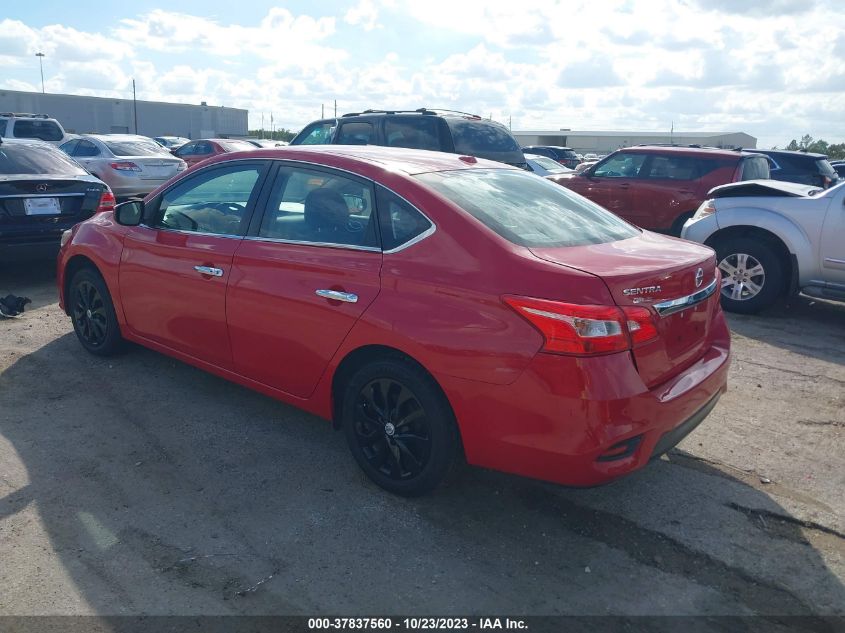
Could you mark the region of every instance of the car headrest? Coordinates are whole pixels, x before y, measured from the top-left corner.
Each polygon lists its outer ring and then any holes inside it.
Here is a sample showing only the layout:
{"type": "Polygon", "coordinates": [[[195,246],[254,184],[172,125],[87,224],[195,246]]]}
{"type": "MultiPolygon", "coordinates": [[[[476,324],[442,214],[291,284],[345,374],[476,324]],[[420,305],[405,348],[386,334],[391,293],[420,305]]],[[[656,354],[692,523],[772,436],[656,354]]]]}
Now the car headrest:
{"type": "Polygon", "coordinates": [[[306,196],[304,204],[304,218],[306,226],[310,229],[320,231],[333,231],[347,226],[349,219],[349,209],[342,195],[336,191],[321,188],[312,191],[306,196]]]}

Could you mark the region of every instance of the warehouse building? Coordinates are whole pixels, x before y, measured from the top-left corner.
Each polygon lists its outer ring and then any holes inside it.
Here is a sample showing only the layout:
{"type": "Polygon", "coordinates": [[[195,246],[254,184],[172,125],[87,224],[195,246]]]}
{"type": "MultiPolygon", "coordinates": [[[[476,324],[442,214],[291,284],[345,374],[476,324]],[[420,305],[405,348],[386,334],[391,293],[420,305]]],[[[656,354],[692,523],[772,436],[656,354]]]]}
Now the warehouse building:
{"type": "Polygon", "coordinates": [[[568,146],[578,153],[607,154],[620,148],[644,144],[667,144],[698,145],[731,149],[742,148],[756,148],[757,138],[742,132],[649,132],[625,131],[588,131],[559,130],[555,131],[514,131],[513,135],[522,146],[539,145],[568,146]]]}
{"type": "Polygon", "coordinates": [[[247,136],[248,110],[218,106],[199,105],[83,96],[6,90],[0,89],[0,112],[20,112],[45,114],[58,120],[67,131],[73,133],[135,133],[147,136],[173,135],[190,138],[239,137],[247,136]]]}

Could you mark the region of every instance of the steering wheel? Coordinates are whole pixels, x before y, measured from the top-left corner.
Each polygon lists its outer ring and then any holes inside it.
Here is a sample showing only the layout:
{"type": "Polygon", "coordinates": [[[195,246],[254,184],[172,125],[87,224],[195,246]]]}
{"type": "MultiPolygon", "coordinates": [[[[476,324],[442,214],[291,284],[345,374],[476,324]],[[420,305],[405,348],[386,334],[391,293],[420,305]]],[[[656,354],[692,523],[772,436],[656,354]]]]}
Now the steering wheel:
{"type": "Polygon", "coordinates": [[[208,206],[219,210],[227,214],[242,216],[245,210],[245,206],[240,204],[229,202],[223,202],[219,203],[215,203],[208,206]]]}
{"type": "Polygon", "coordinates": [[[347,232],[356,233],[364,231],[364,224],[356,219],[350,218],[347,223],[346,228],[347,232]]]}
{"type": "MultiPolygon", "coordinates": [[[[177,216],[187,221],[191,230],[197,230],[199,226],[198,222],[183,212],[173,210],[175,211],[169,211],[169,215],[176,217],[177,216]]],[[[182,227],[174,227],[173,228],[179,229],[182,227]]]]}

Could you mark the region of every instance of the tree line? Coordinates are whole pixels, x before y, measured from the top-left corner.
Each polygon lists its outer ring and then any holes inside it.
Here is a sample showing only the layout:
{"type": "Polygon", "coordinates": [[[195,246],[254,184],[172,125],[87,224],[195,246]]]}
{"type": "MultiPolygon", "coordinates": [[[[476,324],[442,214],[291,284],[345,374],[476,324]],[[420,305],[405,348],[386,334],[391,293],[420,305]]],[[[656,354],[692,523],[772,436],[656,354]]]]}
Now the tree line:
{"type": "MultiPolygon", "coordinates": [[[[783,149],[794,151],[804,151],[814,153],[818,153],[827,155],[829,159],[845,159],[845,143],[831,144],[821,139],[816,140],[809,135],[804,135],[800,141],[794,139],[783,149]]],[[[779,149],[777,146],[771,149],[779,149]]]]}
{"type": "Polygon", "coordinates": [[[289,142],[295,135],[295,133],[287,129],[282,128],[273,131],[267,130],[248,130],[248,136],[256,138],[272,140],[283,141],[289,142]]]}

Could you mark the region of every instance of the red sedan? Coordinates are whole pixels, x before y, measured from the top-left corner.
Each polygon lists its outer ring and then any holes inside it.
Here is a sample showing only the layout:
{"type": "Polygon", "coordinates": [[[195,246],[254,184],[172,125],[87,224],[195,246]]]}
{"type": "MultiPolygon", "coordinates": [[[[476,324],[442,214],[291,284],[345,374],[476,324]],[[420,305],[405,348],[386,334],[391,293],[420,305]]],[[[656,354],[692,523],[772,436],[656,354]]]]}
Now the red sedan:
{"type": "Polygon", "coordinates": [[[569,485],[597,485],[636,470],[677,443],[707,416],[726,387],[730,334],[720,307],[714,254],[710,248],[640,230],[571,191],[522,170],[466,156],[393,148],[325,145],[221,155],[175,179],[145,198],[97,215],[66,233],[58,262],[58,289],[82,346],[94,354],[113,354],[124,340],[136,342],[321,416],[343,429],[355,459],[374,482],[399,494],[418,494],[435,488],[461,454],[472,464],[569,485]]]}
{"type": "Polygon", "coordinates": [[[257,148],[249,142],[235,139],[200,139],[202,140],[191,141],[171,151],[173,155],[182,159],[190,166],[216,155],[227,153],[253,150],[257,148]]]}

